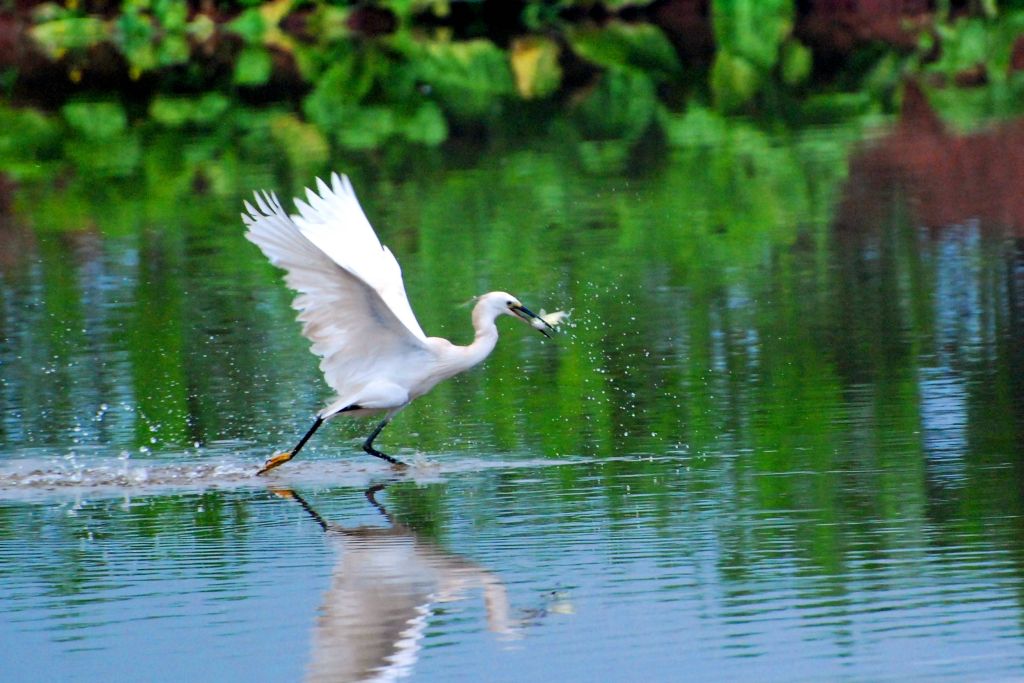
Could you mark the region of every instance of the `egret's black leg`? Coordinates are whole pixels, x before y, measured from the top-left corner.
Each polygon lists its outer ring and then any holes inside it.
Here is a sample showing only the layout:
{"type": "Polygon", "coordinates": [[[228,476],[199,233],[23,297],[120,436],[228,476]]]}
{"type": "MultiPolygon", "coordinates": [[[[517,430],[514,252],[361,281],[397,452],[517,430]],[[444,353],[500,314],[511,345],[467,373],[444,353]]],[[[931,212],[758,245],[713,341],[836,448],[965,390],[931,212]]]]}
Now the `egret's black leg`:
{"type": "Polygon", "coordinates": [[[303,437],[300,440],[291,452],[293,456],[298,454],[301,449],[323,423],[324,419],[320,416],[317,416],[313,424],[303,437]]]}
{"type": "Polygon", "coordinates": [[[288,488],[271,488],[270,492],[281,498],[296,500],[309,516],[314,519],[325,532],[329,530],[330,525],[302,496],[293,490],[288,488]]]}
{"type": "Polygon", "coordinates": [[[278,466],[292,459],[301,449],[323,423],[325,419],[318,415],[310,428],[293,449],[276,455],[269,459],[257,473],[257,475],[261,475],[278,466]]]}
{"type": "Polygon", "coordinates": [[[376,494],[386,488],[386,484],[376,484],[367,489],[364,493],[364,495],[369,502],[383,515],[390,524],[395,525],[394,521],[387,510],[376,498],[376,494]]]}
{"type": "Polygon", "coordinates": [[[375,439],[389,422],[386,418],[377,426],[364,443],[362,447],[365,452],[376,457],[383,459],[394,465],[401,467],[405,467],[404,463],[374,448],[372,444],[375,439]]]}

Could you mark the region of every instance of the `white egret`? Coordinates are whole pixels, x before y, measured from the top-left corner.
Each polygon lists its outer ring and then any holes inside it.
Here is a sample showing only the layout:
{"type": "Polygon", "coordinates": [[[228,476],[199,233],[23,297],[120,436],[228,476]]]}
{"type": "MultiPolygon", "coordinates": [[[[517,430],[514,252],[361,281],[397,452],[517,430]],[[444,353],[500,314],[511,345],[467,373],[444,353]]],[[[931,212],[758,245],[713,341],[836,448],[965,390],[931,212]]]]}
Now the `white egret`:
{"type": "Polygon", "coordinates": [[[285,270],[285,283],[299,293],[293,303],[313,352],[321,357],[320,368],[337,397],[316,415],[314,423],[292,450],[272,456],[259,471],[260,475],[292,459],[325,421],[344,413],[354,416],[381,415],[385,416],[362,445],[364,451],[400,467],[403,463],[373,447],[374,440],[398,412],[439,383],[480,363],[493,351],[499,335],[494,321],[501,315],[515,316],[537,327],[546,337],[552,326],[522,305],[514,295],[498,291],[481,295],[472,311],[475,340],[467,346],[457,346],[442,338],[426,336],[415,318],[407,298],[399,264],[389,249],[382,246],[366,217],[347,177],[334,174],[329,185],[317,178],[318,193],[306,188],[306,201],[295,199],[298,215],[288,216],[273,193],[255,192],[255,206],[245,201],[246,238],[255,243],[273,264],[285,270]]]}

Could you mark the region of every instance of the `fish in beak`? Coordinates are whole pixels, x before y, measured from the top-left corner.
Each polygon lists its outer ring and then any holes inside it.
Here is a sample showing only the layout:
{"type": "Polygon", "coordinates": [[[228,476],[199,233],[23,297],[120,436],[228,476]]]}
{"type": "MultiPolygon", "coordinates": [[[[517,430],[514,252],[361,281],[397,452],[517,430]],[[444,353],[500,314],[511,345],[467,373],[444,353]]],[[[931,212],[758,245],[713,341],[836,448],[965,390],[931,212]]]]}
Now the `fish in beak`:
{"type": "MultiPolygon", "coordinates": [[[[548,316],[537,315],[521,304],[516,304],[509,307],[513,313],[536,329],[548,338],[552,338],[551,332],[554,332],[554,326],[546,319],[548,316]]],[[[560,318],[554,321],[556,325],[560,318]]]]}

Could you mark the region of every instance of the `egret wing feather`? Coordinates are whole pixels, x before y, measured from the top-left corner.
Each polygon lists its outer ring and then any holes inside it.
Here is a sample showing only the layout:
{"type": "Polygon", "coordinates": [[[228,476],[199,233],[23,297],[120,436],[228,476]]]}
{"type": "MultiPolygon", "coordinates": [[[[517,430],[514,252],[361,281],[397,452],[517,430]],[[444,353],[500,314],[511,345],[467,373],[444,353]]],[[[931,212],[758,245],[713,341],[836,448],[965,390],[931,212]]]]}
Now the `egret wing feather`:
{"type": "Polygon", "coordinates": [[[285,282],[299,293],[291,305],[299,311],[298,319],[303,325],[303,333],[312,343],[312,351],[322,357],[320,365],[328,384],[340,395],[357,395],[360,389],[382,375],[395,372],[404,363],[422,363],[429,352],[424,341],[410,331],[376,289],[356,274],[336,262],[320,249],[284,211],[275,194],[256,193],[254,205],[246,202],[242,218],[248,228],[245,236],[257,245],[272,263],[286,271],[285,282]]]}
{"type": "Polygon", "coordinates": [[[336,263],[374,288],[400,321],[416,336],[425,342],[426,337],[412,311],[405,289],[400,266],[391,251],[381,244],[360,205],[348,177],[334,173],[329,187],[321,178],[316,180],[317,191],[307,188],[305,201],[295,199],[299,214],[291,217],[304,236],[336,263]]]}

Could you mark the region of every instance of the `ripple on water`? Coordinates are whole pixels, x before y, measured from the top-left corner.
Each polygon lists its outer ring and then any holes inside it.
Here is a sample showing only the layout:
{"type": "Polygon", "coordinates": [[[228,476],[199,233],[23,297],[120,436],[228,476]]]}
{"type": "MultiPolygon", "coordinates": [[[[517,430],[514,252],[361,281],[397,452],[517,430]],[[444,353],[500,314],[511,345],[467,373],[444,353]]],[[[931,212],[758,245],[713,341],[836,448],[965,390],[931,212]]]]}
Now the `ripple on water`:
{"type": "Polygon", "coordinates": [[[314,458],[296,460],[264,477],[257,477],[255,473],[263,461],[263,453],[247,457],[243,455],[199,457],[190,453],[175,461],[173,454],[158,458],[134,459],[93,456],[82,458],[56,457],[31,457],[9,458],[0,463],[0,501],[84,494],[106,496],[164,492],[173,490],[192,491],[210,488],[229,489],[283,485],[365,487],[384,476],[411,479],[423,485],[448,476],[487,470],[549,467],[578,461],[528,458],[480,458],[448,457],[444,454],[408,458],[408,469],[398,471],[375,459],[357,456],[334,459],[314,458]]]}

